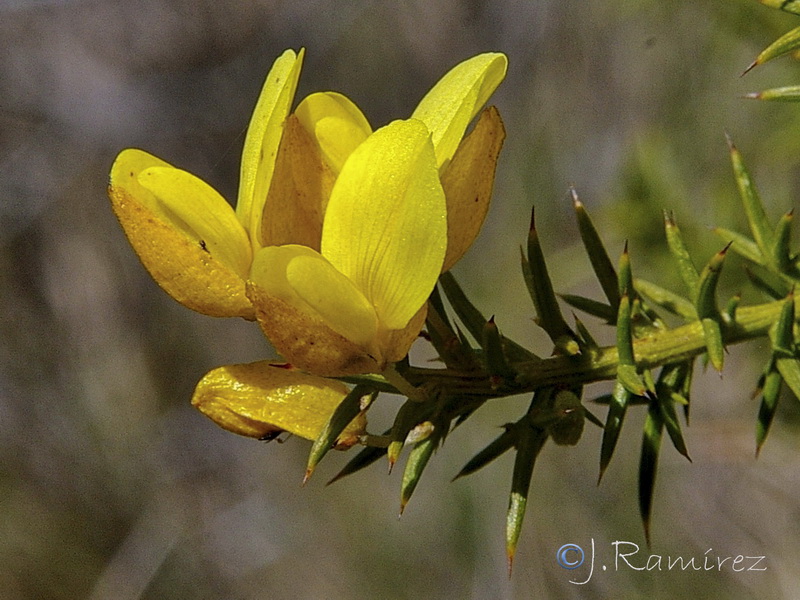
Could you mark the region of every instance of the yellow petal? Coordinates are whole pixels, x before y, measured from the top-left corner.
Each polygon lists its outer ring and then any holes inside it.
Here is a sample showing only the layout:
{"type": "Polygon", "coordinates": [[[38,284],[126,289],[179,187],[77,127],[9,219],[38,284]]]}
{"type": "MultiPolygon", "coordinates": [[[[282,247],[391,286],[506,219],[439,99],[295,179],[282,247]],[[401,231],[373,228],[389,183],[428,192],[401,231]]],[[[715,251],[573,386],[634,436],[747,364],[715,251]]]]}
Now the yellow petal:
{"type": "Polygon", "coordinates": [[[476,238],[487,213],[491,198],[497,160],[505,137],[504,127],[499,114],[493,106],[483,112],[474,129],[462,142],[442,175],[442,183],[447,200],[448,241],[447,252],[443,267],[443,272],[450,269],[463,255],[476,238]]]}
{"type": "Polygon", "coordinates": [[[408,353],[413,343],[417,339],[426,319],[428,306],[426,302],[403,329],[396,330],[392,330],[385,332],[386,338],[382,341],[383,357],[386,364],[396,362],[404,358],[408,353]]]}
{"type": "Polygon", "coordinates": [[[423,121],[431,131],[439,167],[446,164],[453,156],[468,125],[504,78],[507,70],[507,58],[502,53],[485,53],[462,62],[447,73],[428,93],[419,104],[412,116],[423,121]]]}
{"type": "Polygon", "coordinates": [[[176,300],[189,308],[211,316],[239,316],[250,319],[255,317],[253,308],[245,293],[245,283],[241,275],[227,261],[215,256],[205,239],[193,237],[187,233],[187,227],[177,226],[175,220],[165,215],[164,207],[154,194],[140,183],[140,174],[149,168],[175,169],[165,162],[141,150],[129,149],[120,153],[111,169],[109,196],[112,206],[129,241],[145,267],[157,283],[176,300]]]}
{"type": "Polygon", "coordinates": [[[287,118],[271,184],[263,211],[261,227],[261,241],[264,246],[276,246],[288,244],[299,244],[319,250],[323,218],[335,177],[330,167],[323,159],[318,145],[293,114],[287,118]]]}
{"type": "MultiPolygon", "coordinates": [[[[369,302],[350,280],[334,268],[328,261],[315,251],[302,246],[291,245],[279,247],[265,247],[258,252],[252,266],[251,279],[267,293],[277,297],[318,319],[335,332],[369,351],[376,337],[378,325],[375,311],[369,302]]],[[[292,357],[285,357],[293,363],[292,357]]]]}
{"type": "Polygon", "coordinates": [[[301,49],[298,54],[291,50],[286,50],[275,62],[267,77],[250,122],[245,140],[242,156],[239,193],[236,209],[237,216],[249,234],[254,249],[260,247],[261,234],[259,230],[262,219],[263,205],[269,189],[284,122],[289,113],[296,89],[305,50],[301,49]]]}
{"type": "Polygon", "coordinates": [[[428,130],[421,122],[413,120],[397,121],[376,131],[351,154],[335,183],[328,206],[323,227],[321,253],[363,293],[374,307],[383,326],[389,329],[403,329],[428,298],[440,273],[446,248],[446,206],[428,130]]]}
{"type": "Polygon", "coordinates": [[[336,174],[340,171],[347,158],[357,146],[365,140],[372,132],[371,126],[359,108],[344,95],[334,92],[319,92],[306,97],[298,106],[295,113],[302,124],[317,140],[323,155],[336,174]]]}
{"type": "Polygon", "coordinates": [[[277,351],[295,366],[308,372],[323,376],[340,376],[353,374],[382,372],[387,362],[382,358],[369,355],[363,348],[332,330],[322,319],[275,295],[266,291],[251,280],[247,285],[247,293],[255,308],[257,319],[263,331],[277,351]]]}
{"type": "MultiPolygon", "coordinates": [[[[192,400],[193,405],[223,428],[238,434],[262,439],[272,433],[286,431],[310,440],[315,440],[335,409],[348,393],[347,388],[339,382],[306,374],[263,361],[254,363],[225,366],[213,370],[204,376],[197,386],[192,400]]],[[[344,431],[340,437],[337,446],[349,447],[358,441],[358,436],[365,432],[366,417],[361,413],[344,431]]]]}
{"type": "Polygon", "coordinates": [[[226,264],[244,280],[248,275],[252,254],[247,234],[236,217],[234,210],[216,190],[200,179],[185,171],[171,167],[155,166],[144,169],[138,178],[140,185],[150,192],[157,201],[156,212],[198,244],[203,240],[203,246],[210,254],[226,264]]]}

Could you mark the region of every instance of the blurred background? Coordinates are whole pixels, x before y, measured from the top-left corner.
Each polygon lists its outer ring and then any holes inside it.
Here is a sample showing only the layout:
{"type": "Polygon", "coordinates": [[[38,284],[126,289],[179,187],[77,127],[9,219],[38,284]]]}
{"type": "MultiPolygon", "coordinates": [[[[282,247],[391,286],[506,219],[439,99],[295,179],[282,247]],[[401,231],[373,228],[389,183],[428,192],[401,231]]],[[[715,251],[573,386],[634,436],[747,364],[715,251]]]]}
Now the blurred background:
{"type": "MultiPolygon", "coordinates": [[[[787,57],[738,77],[759,51],[800,21],[750,0],[656,0],[334,1],[137,0],[3,0],[0,10],[0,596],[4,599],[450,598],[795,597],[800,581],[800,484],[797,400],[786,395],[761,456],[755,459],[755,383],[767,353],[762,342],[730,348],[724,374],[697,374],[691,425],[685,432],[692,465],[664,441],[656,490],[651,548],[647,551],[637,510],[636,481],[643,410],[630,410],[615,459],[597,487],[600,431],[590,425],[577,448],[545,446],[534,474],[527,517],[512,577],[507,576],[503,535],[512,462],[507,455],[472,477],[448,483],[465,462],[527,408],[527,397],[497,401],[455,432],[435,457],[401,520],[397,518],[401,469],[388,476],[382,463],[330,487],[323,485],[350,456],[330,454],[308,486],[300,488],[309,443],[299,439],[269,445],[223,432],[188,405],[195,382],[212,367],[274,356],[255,324],[194,315],[161,292],[142,268],[111,212],[105,191],[110,163],[122,148],[139,146],[203,178],[234,199],[243,134],[265,74],[284,48],[308,48],[298,96],[331,88],[352,97],[375,126],[409,115],[425,91],[454,64],[481,51],[503,51],[510,57],[509,75],[494,98],[509,132],[499,168],[494,202],[481,237],[454,272],[481,309],[496,316],[501,331],[541,353],[548,352],[518,271],[519,251],[534,202],[543,244],[558,291],[598,295],[565,196],[574,184],[614,255],[629,239],[634,273],[680,290],[676,274],[664,254],[661,210],[673,210],[695,256],[704,261],[723,244],[706,229],[712,223],[745,231],[723,134],[729,132],[748,161],[772,219],[789,209],[800,188],[800,107],[742,100],[742,93],[800,82],[798,64],[787,57]],[[665,570],[641,572],[614,562],[614,540],[640,545],[630,564],[643,567],[649,553],[685,557],[765,556],[763,572],[665,570]],[[596,551],[594,571],[565,571],[555,562],[556,549],[570,542],[596,551]]],[[[374,432],[386,427],[398,403],[387,396],[371,415],[374,432]]],[[[727,263],[723,281],[731,292],[744,287],[741,261],[727,263]]],[[[608,340],[599,323],[586,319],[599,338],[608,340]]],[[[608,391],[600,384],[587,397],[608,391]]]]}

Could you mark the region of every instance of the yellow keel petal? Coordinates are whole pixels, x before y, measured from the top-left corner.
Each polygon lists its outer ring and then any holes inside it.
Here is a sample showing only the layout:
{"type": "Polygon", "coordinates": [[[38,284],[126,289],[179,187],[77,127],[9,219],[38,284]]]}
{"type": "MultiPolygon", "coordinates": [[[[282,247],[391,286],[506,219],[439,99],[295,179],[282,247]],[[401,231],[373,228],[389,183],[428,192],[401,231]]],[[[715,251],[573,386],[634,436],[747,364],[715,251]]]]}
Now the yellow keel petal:
{"type": "Polygon", "coordinates": [[[266,247],[258,252],[254,261],[248,291],[249,296],[256,306],[258,319],[266,335],[285,359],[302,369],[321,375],[341,374],[366,367],[372,370],[380,359],[380,349],[376,346],[378,323],[374,309],[350,281],[314,250],[300,246],[266,247]]]}
{"type": "Polygon", "coordinates": [[[327,327],[368,351],[377,336],[378,320],[372,305],[347,277],[342,274],[317,252],[303,246],[292,245],[288,246],[263,248],[258,252],[251,271],[251,280],[266,292],[280,298],[316,319],[320,319],[327,327]]]}
{"type": "Polygon", "coordinates": [[[267,291],[251,281],[247,285],[248,296],[255,306],[257,319],[264,333],[278,352],[293,365],[303,370],[320,376],[331,377],[367,373],[379,373],[385,368],[386,362],[383,358],[369,355],[363,348],[334,331],[321,319],[267,291]]]}
{"type": "Polygon", "coordinates": [[[305,129],[315,137],[324,157],[335,173],[339,172],[347,158],[357,146],[365,140],[372,132],[371,126],[359,108],[344,95],[334,92],[319,92],[306,97],[298,106],[295,113],[305,129]]]}
{"type": "MultiPolygon", "coordinates": [[[[251,437],[262,438],[274,433],[286,431],[309,440],[317,438],[335,409],[348,393],[347,387],[339,382],[306,374],[263,361],[254,363],[225,366],[213,370],[204,376],[197,386],[191,403],[221,427],[238,434],[251,437]]],[[[349,447],[358,441],[358,436],[364,433],[367,418],[361,413],[344,431],[338,441],[338,446],[349,447]]]]}

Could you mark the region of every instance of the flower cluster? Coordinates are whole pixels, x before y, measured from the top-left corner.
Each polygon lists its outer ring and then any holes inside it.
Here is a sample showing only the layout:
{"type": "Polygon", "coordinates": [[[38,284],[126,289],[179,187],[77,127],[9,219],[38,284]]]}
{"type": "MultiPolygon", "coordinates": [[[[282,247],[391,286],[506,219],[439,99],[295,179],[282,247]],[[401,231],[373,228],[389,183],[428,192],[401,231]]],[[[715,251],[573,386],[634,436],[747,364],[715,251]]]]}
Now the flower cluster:
{"type": "MultiPolygon", "coordinates": [[[[198,383],[192,403],[225,429],[259,438],[284,430],[313,440],[349,390],[331,377],[380,372],[405,356],[424,324],[428,299],[438,278],[462,256],[477,235],[489,205],[496,163],[505,133],[496,109],[481,110],[506,74],[507,59],[500,53],[481,54],[456,66],[427,93],[409,119],[395,121],[374,130],[354,102],[335,92],[312,93],[291,110],[304,53],[287,50],[276,60],[266,80],[247,131],[242,158],[238,198],[235,209],[205,181],[142,150],[124,149],[112,166],[109,191],[112,206],[134,250],[155,281],[178,302],[205,315],[255,319],[274,347],[290,365],[274,365],[267,361],[216,368],[198,383]],[[469,136],[465,130],[480,111],[480,115],[469,136]]],[[[353,445],[366,424],[361,414],[339,438],[339,445],[353,445]]]]}

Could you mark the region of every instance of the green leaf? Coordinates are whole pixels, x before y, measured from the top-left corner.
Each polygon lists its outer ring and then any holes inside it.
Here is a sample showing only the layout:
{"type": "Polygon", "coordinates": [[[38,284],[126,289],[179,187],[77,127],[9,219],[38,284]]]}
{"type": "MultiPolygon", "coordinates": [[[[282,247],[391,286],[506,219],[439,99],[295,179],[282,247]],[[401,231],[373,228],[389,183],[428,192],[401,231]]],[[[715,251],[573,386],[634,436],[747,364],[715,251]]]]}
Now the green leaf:
{"type": "Polygon", "coordinates": [[[757,288],[773,299],[778,300],[785,298],[791,290],[791,285],[782,278],[769,271],[762,269],[756,271],[746,267],[745,274],[752,284],[757,288]]]}
{"type": "Polygon", "coordinates": [[[335,441],[347,426],[359,413],[362,409],[362,398],[371,395],[373,400],[378,393],[368,386],[357,385],[348,394],[337,407],[313,444],[308,457],[306,472],[304,478],[304,483],[309,479],[318,463],[333,446],[335,441]]]}
{"type": "Polygon", "coordinates": [[[573,205],[576,215],[580,235],[594,271],[607,298],[614,315],[617,311],[619,302],[619,284],[616,272],[607,252],[584,206],[580,201],[574,187],[570,191],[573,201],[573,205]]]}
{"type": "Polygon", "coordinates": [[[501,335],[493,317],[485,324],[483,331],[482,344],[484,350],[483,357],[488,373],[493,376],[508,379],[513,379],[514,372],[509,365],[504,352],[501,335]]]}
{"type": "MultiPolygon", "coordinates": [[[[359,451],[332,479],[328,481],[326,485],[329,485],[347,476],[355,473],[374,463],[383,457],[387,451],[387,447],[382,447],[368,446],[359,451]]],[[[386,430],[383,435],[388,435],[391,430],[386,430]]]]}
{"type": "Polygon", "coordinates": [[[604,320],[608,323],[613,325],[616,321],[617,310],[612,308],[611,306],[603,302],[580,296],[568,294],[559,294],[560,298],[573,307],[586,313],[604,320]]]}
{"type": "Polygon", "coordinates": [[[420,423],[426,420],[431,409],[430,403],[422,403],[409,399],[401,406],[396,415],[389,435],[391,440],[387,450],[390,472],[399,457],[408,436],[412,429],[420,423]]]}
{"type": "Polygon", "coordinates": [[[760,92],[748,93],[744,97],[748,99],[753,99],[771,101],[796,102],[800,101],[800,87],[799,85],[767,89],[760,92]]]}
{"type": "Polygon", "coordinates": [[[683,399],[678,390],[682,390],[684,380],[689,370],[689,364],[684,362],[665,366],[660,374],[656,389],[663,421],[673,445],[679,453],[683,455],[691,462],[674,406],[676,397],[683,399]]]}
{"type": "Polygon", "coordinates": [[[722,316],[725,323],[729,325],[735,322],[736,312],[740,303],[741,299],[741,294],[736,294],[730,298],[722,312],[722,316]]]}
{"type": "Polygon", "coordinates": [[[696,297],[697,289],[699,282],[699,275],[690,257],[679,229],[674,220],[674,217],[669,213],[665,211],[664,216],[666,237],[669,249],[676,262],[680,276],[686,286],[690,297],[696,297]]]}
{"type": "Polygon", "coordinates": [[[765,265],[766,261],[756,243],[748,237],[737,232],[720,227],[711,228],[726,244],[730,244],[732,249],[737,253],[746,259],[759,265],[765,265]]]}
{"type": "Polygon", "coordinates": [[[791,225],[793,217],[793,211],[790,211],[782,216],[776,227],[772,252],[773,263],[780,272],[789,275],[794,274],[794,266],[791,257],[790,242],[791,244],[791,225]]]}
{"type": "Polygon", "coordinates": [[[730,246],[726,245],[725,247],[712,257],[702,270],[698,281],[695,299],[695,305],[699,318],[713,318],[719,316],[716,299],[716,291],[725,257],[730,246]]]}
{"type": "Polygon", "coordinates": [[[563,345],[563,338],[574,339],[574,334],[569,327],[563,317],[556,298],[546,264],[535,225],[534,211],[532,210],[530,227],[527,248],[527,259],[523,253],[521,260],[524,279],[535,308],[537,316],[536,322],[548,335],[556,345],[563,345]]]}
{"type": "Polygon", "coordinates": [[[783,304],[780,315],[775,325],[775,329],[771,333],[773,354],[777,358],[783,357],[794,358],[794,337],[793,332],[795,317],[795,311],[794,292],[792,291],[787,297],[783,304]]]}
{"type": "Polygon", "coordinates": [[[796,398],[800,399],[800,362],[794,358],[776,358],[776,366],[786,384],[789,387],[796,398]]]}
{"type": "Polygon", "coordinates": [[[744,72],[743,75],[755,67],[773,59],[793,51],[800,47],[800,26],[783,35],[777,40],[764,49],[744,72]]]}
{"type": "Polygon", "coordinates": [[[740,153],[728,137],[733,170],[739,192],[753,237],[761,253],[765,257],[770,256],[770,250],[774,243],[772,229],[769,224],[764,208],[740,153]]]}
{"type": "Polygon", "coordinates": [[[518,542],[521,531],[527,504],[532,474],[537,457],[547,439],[547,435],[544,431],[523,424],[519,429],[516,454],[512,478],[512,483],[506,519],[506,545],[509,573],[511,572],[518,542]]]}
{"type": "Polygon", "coordinates": [[[692,321],[697,320],[697,313],[693,304],[688,299],[663,288],[658,285],[643,279],[635,278],[634,283],[635,289],[656,305],[682,318],[687,321],[692,321]]]}
{"type": "Polygon", "coordinates": [[[601,446],[600,467],[598,480],[598,484],[603,476],[605,471],[608,466],[613,455],[629,402],[631,394],[618,380],[614,385],[604,430],[601,446]]]}
{"type": "Polygon", "coordinates": [[[426,319],[426,329],[431,343],[446,367],[456,370],[468,371],[475,370],[479,368],[475,360],[474,354],[469,346],[465,346],[448,319],[438,288],[435,287],[429,299],[429,306],[426,319]]]}
{"type": "Polygon", "coordinates": [[[647,543],[650,544],[650,525],[653,495],[656,478],[658,461],[663,429],[663,416],[657,399],[652,399],[649,405],[644,427],[639,470],[639,507],[647,543]]]}
{"type": "Polygon", "coordinates": [[[500,456],[517,443],[517,424],[504,424],[504,432],[467,462],[452,481],[471,474],[482,468],[500,456]]]}
{"type": "Polygon", "coordinates": [[[708,357],[712,365],[718,372],[722,371],[724,364],[724,357],[725,351],[722,334],[721,324],[719,318],[703,318],[701,321],[708,357]]]}
{"type": "Polygon", "coordinates": [[[633,292],[633,279],[627,242],[626,240],[619,262],[619,274],[618,278],[620,299],[624,295],[632,296],[633,292]]]}
{"type": "Polygon", "coordinates": [[[437,427],[434,433],[425,439],[416,443],[409,454],[404,471],[401,487],[400,514],[402,515],[406,506],[410,499],[434,450],[438,445],[441,438],[437,427]]]}
{"type": "Polygon", "coordinates": [[[769,7],[778,9],[795,14],[800,14],[800,0],[760,0],[761,3],[769,7]]]}
{"type": "MultiPolygon", "coordinates": [[[[479,344],[482,340],[483,328],[487,320],[481,313],[468,299],[450,271],[440,275],[439,283],[454,311],[469,333],[479,344]]],[[[527,361],[540,358],[533,353],[508,338],[503,338],[504,347],[510,359],[515,362],[527,361]]]]}
{"type": "Polygon", "coordinates": [[[716,290],[723,264],[729,245],[713,256],[701,272],[697,287],[697,294],[695,302],[697,312],[702,324],[707,349],[710,362],[717,371],[722,371],[724,360],[724,347],[722,333],[722,319],[717,307],[716,296],[716,290]]]}
{"type": "Polygon", "coordinates": [[[589,351],[598,351],[599,346],[589,331],[583,323],[577,316],[573,315],[577,331],[580,338],[582,347],[589,351]]]}
{"type": "Polygon", "coordinates": [[[616,345],[618,353],[617,381],[632,394],[643,396],[646,392],[646,386],[637,371],[632,344],[632,328],[630,302],[627,293],[621,296],[616,331],[616,345]]]}
{"type": "Polygon", "coordinates": [[[768,363],[762,378],[761,390],[762,398],[759,408],[756,429],[756,455],[758,455],[765,441],[776,412],[781,389],[782,379],[780,372],[777,369],[774,358],[771,357],[768,363]]]}

